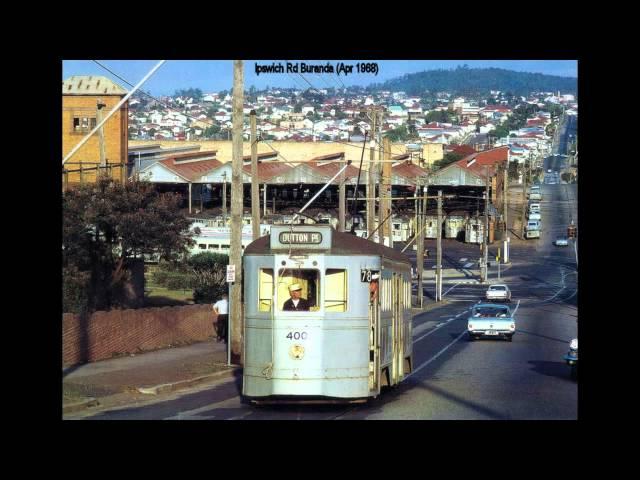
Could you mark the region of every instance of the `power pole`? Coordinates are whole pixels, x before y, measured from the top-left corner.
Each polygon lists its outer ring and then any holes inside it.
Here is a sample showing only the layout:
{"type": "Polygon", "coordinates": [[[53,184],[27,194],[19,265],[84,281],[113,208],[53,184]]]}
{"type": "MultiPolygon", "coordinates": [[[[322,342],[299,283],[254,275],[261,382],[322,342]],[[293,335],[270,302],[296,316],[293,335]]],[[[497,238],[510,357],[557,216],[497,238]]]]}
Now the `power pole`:
{"type": "Polygon", "coordinates": [[[382,199],[383,195],[382,190],[382,176],[383,174],[381,161],[384,157],[382,137],[382,112],[376,112],[376,115],[380,115],[378,126],[377,136],[378,154],[375,169],[375,173],[378,186],[377,188],[378,192],[378,222],[378,243],[384,244],[384,239],[381,224],[385,217],[382,215],[382,199]]]}
{"type": "Polygon", "coordinates": [[[481,282],[486,282],[488,278],[488,249],[489,227],[489,217],[488,213],[489,199],[490,179],[488,173],[488,166],[485,166],[485,176],[486,180],[485,191],[485,206],[484,210],[485,222],[483,238],[483,267],[481,271],[481,282]]]}
{"type": "Polygon", "coordinates": [[[387,160],[391,160],[390,141],[388,137],[383,138],[383,147],[384,151],[383,160],[382,191],[380,196],[381,202],[379,221],[387,220],[381,229],[382,235],[382,241],[383,245],[386,237],[389,239],[388,247],[393,248],[393,244],[391,224],[391,218],[386,218],[389,216],[391,209],[391,174],[392,164],[387,160]]]}
{"type": "Polygon", "coordinates": [[[504,246],[503,263],[508,263],[509,259],[508,245],[510,241],[510,237],[508,223],[508,210],[509,206],[508,201],[508,160],[506,166],[503,173],[504,177],[503,186],[503,215],[505,227],[505,235],[504,246]]]}
{"type": "MultiPolygon", "coordinates": [[[[419,308],[423,308],[423,282],[424,260],[424,234],[422,230],[424,223],[424,212],[422,207],[425,201],[421,200],[416,200],[416,253],[416,269],[418,278],[417,295],[419,308]]],[[[419,177],[417,180],[416,195],[420,196],[424,195],[423,190],[422,181],[419,177]]]]}
{"type": "Polygon", "coordinates": [[[438,190],[438,213],[437,236],[437,253],[436,276],[436,301],[442,301],[442,247],[441,243],[442,231],[442,190],[438,190]]]}
{"type": "Polygon", "coordinates": [[[234,364],[242,364],[243,325],[242,296],[241,288],[242,284],[242,260],[241,256],[242,238],[243,194],[242,172],[243,156],[243,60],[234,60],[233,105],[232,175],[231,206],[231,239],[229,265],[235,265],[235,282],[230,283],[230,327],[229,334],[230,340],[228,344],[231,354],[231,359],[234,364]]]}
{"type": "Polygon", "coordinates": [[[253,241],[257,240],[260,236],[260,203],[259,194],[258,171],[257,148],[256,123],[256,114],[255,110],[251,110],[250,115],[251,141],[251,197],[252,225],[253,241]]]}
{"type": "Polygon", "coordinates": [[[345,222],[346,200],[346,194],[345,175],[344,171],[340,174],[339,181],[340,182],[339,189],[339,223],[338,227],[340,232],[345,232],[345,222]]]}
{"type": "MultiPolygon", "coordinates": [[[[107,167],[106,158],[105,145],[104,130],[104,126],[101,126],[98,131],[99,137],[100,164],[101,170],[99,170],[102,175],[106,175],[106,165],[107,167]]],[[[96,120],[98,124],[102,123],[103,117],[103,108],[107,105],[102,102],[102,100],[98,98],[97,103],[96,120]]]]}
{"type": "Polygon", "coordinates": [[[527,171],[526,166],[527,165],[523,164],[522,173],[523,177],[522,182],[523,188],[523,192],[521,210],[521,238],[524,239],[525,214],[526,210],[526,199],[527,177],[527,171]]]}
{"type": "Polygon", "coordinates": [[[367,235],[371,234],[375,228],[375,199],[376,195],[375,188],[376,183],[375,166],[375,139],[376,129],[377,111],[375,108],[371,111],[372,115],[370,117],[372,122],[370,146],[370,157],[368,169],[367,199],[367,235]]]}
{"type": "Polygon", "coordinates": [[[224,180],[223,185],[223,196],[222,201],[223,217],[223,222],[225,227],[227,223],[227,191],[226,172],[223,176],[224,180]]]}

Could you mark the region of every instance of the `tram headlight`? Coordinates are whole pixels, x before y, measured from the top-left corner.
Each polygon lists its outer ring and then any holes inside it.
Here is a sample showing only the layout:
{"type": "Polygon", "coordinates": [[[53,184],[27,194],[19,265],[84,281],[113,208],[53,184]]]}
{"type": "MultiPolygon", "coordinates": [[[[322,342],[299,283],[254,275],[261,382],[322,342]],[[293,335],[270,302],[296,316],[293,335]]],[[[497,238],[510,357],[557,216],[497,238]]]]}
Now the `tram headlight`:
{"type": "Polygon", "coordinates": [[[303,346],[301,345],[292,345],[289,351],[290,356],[294,359],[302,359],[304,356],[305,350],[303,346]]]}

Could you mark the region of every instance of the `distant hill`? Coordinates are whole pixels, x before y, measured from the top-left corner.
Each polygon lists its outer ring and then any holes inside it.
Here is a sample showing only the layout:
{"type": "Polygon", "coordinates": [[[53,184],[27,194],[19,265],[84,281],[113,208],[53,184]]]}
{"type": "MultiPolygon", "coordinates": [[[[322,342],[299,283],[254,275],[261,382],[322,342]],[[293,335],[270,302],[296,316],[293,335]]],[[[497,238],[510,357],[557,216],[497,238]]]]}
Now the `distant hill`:
{"type": "Polygon", "coordinates": [[[526,95],[533,91],[542,91],[568,93],[577,93],[577,78],[555,76],[536,73],[519,72],[496,68],[490,68],[472,69],[464,66],[449,70],[433,70],[410,74],[378,84],[370,85],[370,90],[381,90],[404,91],[411,95],[419,95],[427,91],[435,92],[446,91],[456,95],[486,94],[491,90],[510,92],[516,95],[526,95]]]}

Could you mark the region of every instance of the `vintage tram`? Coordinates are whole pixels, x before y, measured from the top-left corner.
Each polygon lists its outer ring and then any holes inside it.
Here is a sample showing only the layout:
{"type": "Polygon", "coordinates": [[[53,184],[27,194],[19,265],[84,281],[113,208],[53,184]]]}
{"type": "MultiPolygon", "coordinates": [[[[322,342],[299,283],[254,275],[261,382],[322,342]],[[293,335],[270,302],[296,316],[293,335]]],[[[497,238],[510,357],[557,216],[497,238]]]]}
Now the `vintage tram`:
{"type": "Polygon", "coordinates": [[[310,225],[273,225],[269,235],[259,238],[246,247],[243,255],[244,283],[244,343],[243,396],[254,403],[291,402],[362,402],[379,395],[382,387],[397,385],[412,371],[411,264],[405,255],[390,248],[350,234],[336,231],[329,225],[310,225]],[[306,310],[290,310],[284,304],[293,297],[290,287],[298,291],[306,310]]]}

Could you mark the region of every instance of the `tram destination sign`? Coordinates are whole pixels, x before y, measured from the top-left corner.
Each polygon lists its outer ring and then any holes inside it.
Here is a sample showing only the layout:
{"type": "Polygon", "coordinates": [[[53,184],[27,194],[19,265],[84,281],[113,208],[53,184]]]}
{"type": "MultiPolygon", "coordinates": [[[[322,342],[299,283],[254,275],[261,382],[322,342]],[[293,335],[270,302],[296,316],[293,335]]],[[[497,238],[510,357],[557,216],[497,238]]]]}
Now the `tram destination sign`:
{"type": "Polygon", "coordinates": [[[270,233],[270,248],[274,250],[288,250],[292,249],[299,250],[312,250],[325,251],[331,249],[333,228],[329,225],[317,225],[293,225],[272,225],[270,233]]]}
{"type": "Polygon", "coordinates": [[[301,231],[299,232],[280,232],[279,237],[279,242],[283,244],[310,245],[317,245],[322,243],[322,233],[318,232],[311,232],[301,231]]]}

